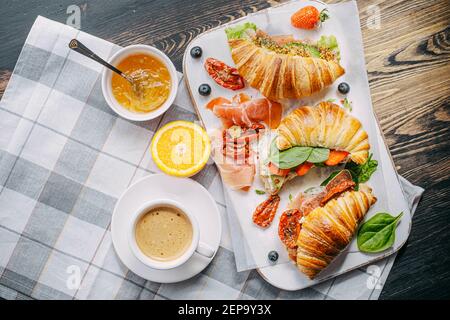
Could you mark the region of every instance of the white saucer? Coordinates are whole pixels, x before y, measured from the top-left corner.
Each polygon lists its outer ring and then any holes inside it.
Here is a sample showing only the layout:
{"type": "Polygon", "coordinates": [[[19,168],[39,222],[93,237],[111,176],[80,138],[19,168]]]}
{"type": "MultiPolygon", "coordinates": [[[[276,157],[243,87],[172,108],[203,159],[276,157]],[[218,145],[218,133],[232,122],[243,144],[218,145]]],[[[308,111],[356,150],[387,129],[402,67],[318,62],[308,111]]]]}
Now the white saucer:
{"type": "Polygon", "coordinates": [[[173,269],[165,270],[154,269],[145,265],[133,255],[128,243],[127,232],[128,218],[144,203],[150,200],[162,198],[169,198],[181,203],[196,215],[200,230],[200,241],[208,245],[217,252],[220,242],[222,229],[220,213],[214,200],[207,190],[201,185],[192,179],[171,177],[163,174],[157,174],[144,177],[129,187],[120,197],[115,207],[112,218],[111,229],[112,241],[116,252],[127,268],[141,277],[154,282],[165,283],[179,282],[190,278],[201,272],[213,259],[204,257],[196,253],[184,264],[173,269]]]}

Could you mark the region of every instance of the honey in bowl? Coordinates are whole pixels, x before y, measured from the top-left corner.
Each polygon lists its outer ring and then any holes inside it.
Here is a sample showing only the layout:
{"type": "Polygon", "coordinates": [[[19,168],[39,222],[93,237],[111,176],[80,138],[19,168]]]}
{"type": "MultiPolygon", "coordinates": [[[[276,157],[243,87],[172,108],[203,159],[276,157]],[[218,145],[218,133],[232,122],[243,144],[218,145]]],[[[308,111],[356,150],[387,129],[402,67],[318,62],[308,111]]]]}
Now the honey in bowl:
{"type": "Polygon", "coordinates": [[[111,82],[113,95],[120,105],[133,112],[145,113],[153,111],[162,106],[169,96],[171,88],[171,79],[169,71],[162,61],[155,57],[144,53],[137,53],[126,57],[116,66],[117,68],[136,81],[139,81],[139,93],[135,91],[129,81],[117,74],[113,73],[111,82]]]}

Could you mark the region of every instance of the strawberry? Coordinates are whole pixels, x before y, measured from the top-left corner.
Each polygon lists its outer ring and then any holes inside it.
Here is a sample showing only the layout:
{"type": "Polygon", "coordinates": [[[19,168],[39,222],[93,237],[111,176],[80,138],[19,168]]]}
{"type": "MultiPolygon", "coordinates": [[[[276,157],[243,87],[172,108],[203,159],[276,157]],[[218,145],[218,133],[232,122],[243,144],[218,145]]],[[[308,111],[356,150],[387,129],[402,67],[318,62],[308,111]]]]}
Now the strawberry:
{"type": "Polygon", "coordinates": [[[313,6],[307,6],[302,8],[296,12],[291,16],[291,23],[293,27],[304,29],[310,29],[308,30],[314,29],[320,25],[324,21],[329,18],[328,11],[327,9],[323,9],[323,10],[319,12],[318,9],[313,6]]]}

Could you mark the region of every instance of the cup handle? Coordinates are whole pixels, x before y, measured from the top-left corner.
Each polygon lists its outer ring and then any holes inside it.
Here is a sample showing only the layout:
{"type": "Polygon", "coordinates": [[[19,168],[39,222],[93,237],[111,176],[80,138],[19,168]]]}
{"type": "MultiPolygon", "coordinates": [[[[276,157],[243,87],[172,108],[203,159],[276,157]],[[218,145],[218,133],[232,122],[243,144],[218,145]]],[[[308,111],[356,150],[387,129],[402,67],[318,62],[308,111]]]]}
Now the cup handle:
{"type": "Polygon", "coordinates": [[[199,242],[197,247],[195,251],[199,254],[207,258],[212,258],[215,252],[210,246],[202,242],[199,242]]]}

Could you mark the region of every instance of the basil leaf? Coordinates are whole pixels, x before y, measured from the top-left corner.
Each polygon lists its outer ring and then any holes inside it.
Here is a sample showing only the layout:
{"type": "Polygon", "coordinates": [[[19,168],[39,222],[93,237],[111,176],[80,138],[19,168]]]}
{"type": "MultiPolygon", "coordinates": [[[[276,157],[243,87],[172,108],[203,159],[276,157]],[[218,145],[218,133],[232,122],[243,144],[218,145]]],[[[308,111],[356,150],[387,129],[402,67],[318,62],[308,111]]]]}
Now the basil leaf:
{"type": "Polygon", "coordinates": [[[255,189],[255,193],[259,195],[262,195],[266,193],[264,190],[255,189]]]}
{"type": "Polygon", "coordinates": [[[292,147],[292,148],[279,152],[275,155],[271,155],[270,162],[274,163],[278,168],[283,169],[288,169],[296,167],[301,164],[305,162],[309,157],[313,150],[313,148],[309,147],[292,147]]]}
{"type": "Polygon", "coordinates": [[[307,160],[308,162],[313,163],[319,163],[323,162],[327,160],[329,156],[330,150],[326,148],[313,148],[313,149],[307,160]]]}
{"type": "Polygon", "coordinates": [[[378,213],[362,225],[358,232],[357,239],[357,244],[360,251],[371,253],[375,253],[383,251],[391,247],[395,241],[395,233],[396,227],[404,212],[401,212],[396,218],[387,213],[378,213]]]}

